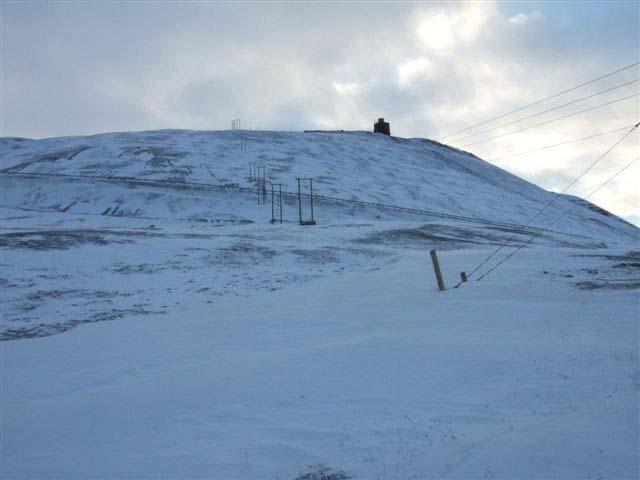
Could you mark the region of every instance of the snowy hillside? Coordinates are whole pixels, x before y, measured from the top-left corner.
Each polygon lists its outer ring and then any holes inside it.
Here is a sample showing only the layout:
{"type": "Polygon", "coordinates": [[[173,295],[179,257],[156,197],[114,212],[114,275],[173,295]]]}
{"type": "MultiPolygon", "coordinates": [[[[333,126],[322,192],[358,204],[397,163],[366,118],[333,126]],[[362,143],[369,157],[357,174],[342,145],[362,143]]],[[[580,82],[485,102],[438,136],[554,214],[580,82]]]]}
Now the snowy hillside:
{"type": "MultiPolygon", "coordinates": [[[[245,132],[156,131],[152,132],[106,134],[89,137],[67,137],[41,140],[3,139],[1,171],[9,173],[46,173],[129,178],[247,187],[251,161],[266,166],[266,176],[269,181],[282,184],[285,191],[295,191],[295,176],[314,177],[316,193],[325,196],[379,203],[508,223],[525,223],[545,204],[551,201],[554,195],[471,155],[425,139],[404,139],[362,132],[328,133],[245,132]],[[246,152],[241,149],[242,137],[246,138],[246,152]]],[[[581,204],[562,220],[562,231],[592,236],[602,240],[638,236],[638,229],[616,217],[581,204]]],[[[126,214],[143,216],[158,203],[153,197],[144,199],[138,197],[113,199],[126,214]]],[[[544,227],[573,205],[570,196],[556,202],[532,224],[544,227]]],[[[35,208],[50,206],[58,200],[43,193],[35,198],[29,198],[27,204],[35,208]]],[[[74,212],[93,200],[80,196],[59,207],[74,212]]],[[[103,212],[110,199],[102,198],[95,208],[103,212]]]]}
{"type": "MultiPolygon", "coordinates": [[[[461,151],[424,139],[403,139],[361,132],[327,133],[155,131],[38,140],[1,138],[0,191],[0,352],[2,364],[0,477],[7,478],[192,478],[299,480],[474,478],[637,478],[640,473],[638,410],[640,390],[639,344],[640,230],[593,205],[570,196],[559,197],[461,151]],[[271,224],[271,196],[259,205],[256,182],[248,180],[251,161],[266,166],[267,181],[284,184],[283,223],[271,224]],[[295,176],[314,177],[316,226],[299,226],[295,176]],[[507,240],[510,244],[477,273],[484,273],[520,245],[527,247],[479,283],[474,279],[455,290],[461,270],[468,272],[507,240]],[[428,251],[438,249],[447,291],[437,291],[428,251]],[[529,226],[529,219],[555,198],[554,203],[529,226]],[[561,221],[544,228],[567,211],[561,221]]],[[[310,215],[309,197],[302,198],[303,216],[310,215]]]]}

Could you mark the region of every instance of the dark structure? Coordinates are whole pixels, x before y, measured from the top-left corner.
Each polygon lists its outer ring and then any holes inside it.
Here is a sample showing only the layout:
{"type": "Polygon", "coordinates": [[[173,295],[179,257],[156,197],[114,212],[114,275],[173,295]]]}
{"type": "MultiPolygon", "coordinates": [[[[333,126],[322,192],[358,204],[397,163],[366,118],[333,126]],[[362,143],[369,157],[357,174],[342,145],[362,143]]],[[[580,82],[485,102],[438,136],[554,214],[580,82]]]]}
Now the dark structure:
{"type": "Polygon", "coordinates": [[[308,226],[317,225],[314,219],[313,198],[313,178],[303,178],[297,177],[298,191],[299,220],[299,224],[303,226],[308,226]],[[310,199],[310,208],[311,216],[310,220],[303,220],[302,207],[301,181],[308,182],[309,188],[310,193],[308,195],[310,199]]]}
{"type": "Polygon", "coordinates": [[[283,223],[283,213],[282,190],[282,184],[280,183],[277,184],[271,183],[271,192],[272,208],[272,212],[271,223],[274,224],[278,222],[281,224],[283,223]],[[277,211],[279,211],[279,217],[275,216],[277,211]],[[277,192],[275,187],[278,187],[277,192]]]}
{"type": "Polygon", "coordinates": [[[390,126],[389,122],[385,122],[383,118],[379,118],[377,123],[374,124],[374,133],[382,133],[388,135],[390,135],[390,126]]]}

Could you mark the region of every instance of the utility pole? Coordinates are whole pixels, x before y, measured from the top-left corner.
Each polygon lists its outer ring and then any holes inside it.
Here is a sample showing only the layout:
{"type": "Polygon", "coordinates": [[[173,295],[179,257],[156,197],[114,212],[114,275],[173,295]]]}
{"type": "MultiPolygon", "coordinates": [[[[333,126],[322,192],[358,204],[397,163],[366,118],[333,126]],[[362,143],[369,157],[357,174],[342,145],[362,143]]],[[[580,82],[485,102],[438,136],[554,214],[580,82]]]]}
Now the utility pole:
{"type": "Polygon", "coordinates": [[[283,210],[282,203],[282,183],[275,184],[270,182],[271,188],[271,198],[272,214],[271,223],[274,224],[278,222],[281,224],[283,223],[283,219],[282,210],[283,210]],[[279,208],[279,218],[277,219],[275,214],[276,212],[276,203],[279,208]],[[278,194],[278,201],[276,202],[276,192],[275,187],[278,186],[277,196],[278,194]]]}
{"type": "Polygon", "coordinates": [[[314,217],[313,202],[313,178],[297,177],[298,193],[299,219],[299,224],[302,225],[308,226],[316,224],[314,217]],[[310,220],[303,220],[302,213],[302,202],[301,181],[309,181],[309,190],[311,218],[310,220]]]}
{"type": "Polygon", "coordinates": [[[272,212],[271,223],[274,224],[275,222],[275,215],[274,217],[275,211],[275,199],[274,184],[271,184],[271,214],[272,212]]]}
{"type": "Polygon", "coordinates": [[[262,186],[262,204],[265,205],[266,203],[266,166],[263,171],[262,186]]]}
{"type": "Polygon", "coordinates": [[[262,205],[266,203],[266,166],[257,166],[257,172],[258,200],[258,204],[262,205]]]}
{"type": "Polygon", "coordinates": [[[299,215],[299,222],[301,226],[303,222],[302,217],[301,195],[301,183],[300,185],[301,179],[297,178],[298,197],[299,215]]]}
{"type": "Polygon", "coordinates": [[[313,201],[313,178],[309,178],[310,194],[310,202],[311,220],[311,224],[315,224],[314,218],[313,201]]]}
{"type": "Polygon", "coordinates": [[[278,184],[279,190],[279,216],[280,224],[282,224],[283,220],[283,213],[282,194],[282,184],[278,184]]]}

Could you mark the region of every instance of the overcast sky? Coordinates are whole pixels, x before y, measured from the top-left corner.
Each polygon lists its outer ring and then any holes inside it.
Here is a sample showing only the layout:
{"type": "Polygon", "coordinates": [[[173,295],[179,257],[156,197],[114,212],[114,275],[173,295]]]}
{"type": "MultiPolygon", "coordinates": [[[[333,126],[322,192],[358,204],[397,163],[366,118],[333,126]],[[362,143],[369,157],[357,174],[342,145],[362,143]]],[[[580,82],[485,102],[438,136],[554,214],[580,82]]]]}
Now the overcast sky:
{"type": "MultiPolygon", "coordinates": [[[[437,138],[634,63],[639,59],[639,13],[638,2],[366,3],[62,2],[1,1],[1,87],[0,136],[42,137],[167,128],[228,129],[232,118],[240,118],[250,128],[300,130],[309,128],[368,129],[379,115],[390,121],[394,136],[437,138]]],[[[513,154],[636,124],[639,116],[638,96],[546,125],[467,147],[473,153],[548,189],[560,190],[624,134],[623,130],[586,141],[520,156],[513,154]]],[[[525,121],[467,139],[461,138],[640,78],[637,66],[519,113],[445,140],[457,147],[638,93],[637,82],[525,121]]],[[[639,225],[640,221],[637,180],[640,176],[640,161],[589,200],[639,225]]],[[[638,129],[567,193],[585,195],[640,154],[638,129]]]]}

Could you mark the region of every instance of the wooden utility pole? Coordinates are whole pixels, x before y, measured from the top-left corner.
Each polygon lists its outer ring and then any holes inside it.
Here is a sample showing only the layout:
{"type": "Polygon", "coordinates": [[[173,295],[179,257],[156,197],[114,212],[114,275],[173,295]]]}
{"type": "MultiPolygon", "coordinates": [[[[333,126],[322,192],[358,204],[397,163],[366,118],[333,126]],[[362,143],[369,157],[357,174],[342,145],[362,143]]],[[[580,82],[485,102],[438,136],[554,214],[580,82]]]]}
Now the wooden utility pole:
{"type": "Polygon", "coordinates": [[[283,222],[283,213],[282,194],[282,184],[278,184],[279,190],[279,221],[281,225],[283,222]]]}
{"type": "Polygon", "coordinates": [[[440,267],[437,255],[436,250],[432,249],[430,252],[432,263],[440,292],[445,290],[445,286],[440,267]]]}
{"type": "Polygon", "coordinates": [[[271,223],[274,224],[275,222],[275,189],[274,184],[271,184],[271,214],[272,212],[271,223]]]}
{"type": "Polygon", "coordinates": [[[313,198],[313,178],[303,177],[296,177],[297,181],[298,191],[299,220],[299,225],[310,226],[316,224],[314,217],[313,198]],[[309,220],[303,220],[302,209],[302,202],[301,181],[308,181],[310,193],[309,192],[311,219],[309,220]]]}
{"type": "Polygon", "coordinates": [[[283,211],[282,200],[282,184],[280,183],[278,184],[270,183],[271,187],[271,194],[272,214],[271,223],[274,224],[279,222],[281,224],[283,223],[282,216],[283,211]],[[279,210],[279,217],[276,217],[276,206],[279,210]],[[278,190],[274,189],[277,185],[278,190]],[[277,195],[277,201],[275,200],[277,195]]]}
{"type": "Polygon", "coordinates": [[[310,203],[311,223],[315,224],[314,218],[313,201],[313,178],[309,178],[310,192],[310,203]]]}
{"type": "Polygon", "coordinates": [[[257,176],[258,198],[258,204],[266,204],[266,166],[257,166],[257,176]]]}
{"type": "Polygon", "coordinates": [[[303,221],[302,219],[302,215],[301,196],[301,179],[297,177],[298,198],[299,212],[299,222],[301,225],[303,221]]]}

